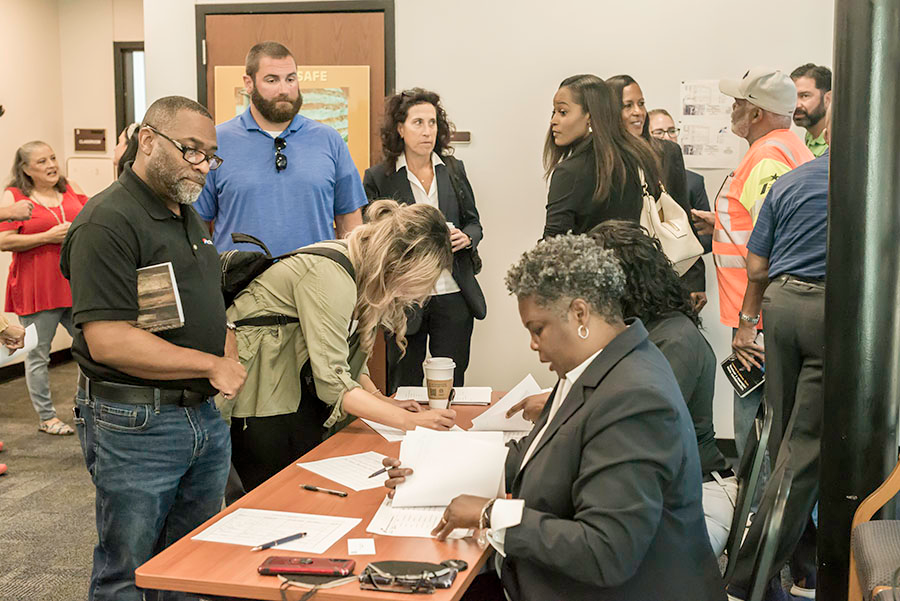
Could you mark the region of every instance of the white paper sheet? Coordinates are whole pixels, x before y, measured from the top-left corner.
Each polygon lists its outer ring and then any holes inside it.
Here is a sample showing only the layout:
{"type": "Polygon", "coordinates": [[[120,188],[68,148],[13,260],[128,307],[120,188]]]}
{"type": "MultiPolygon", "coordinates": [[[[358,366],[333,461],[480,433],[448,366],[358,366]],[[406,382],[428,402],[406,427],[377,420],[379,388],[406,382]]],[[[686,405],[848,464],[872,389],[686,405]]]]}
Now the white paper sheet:
{"type": "Polygon", "coordinates": [[[504,444],[514,440],[516,441],[520,440],[528,435],[531,431],[523,431],[519,432],[504,432],[504,444]]]}
{"type": "Polygon", "coordinates": [[[348,555],[376,555],[375,540],[373,539],[348,539],[348,555]]]}
{"type": "Polygon", "coordinates": [[[301,532],[306,532],[307,536],[273,548],[280,550],[287,550],[318,554],[323,554],[362,520],[353,518],[240,508],[210,526],[192,538],[194,540],[240,545],[252,547],[260,545],[301,532]]]}
{"type": "Polygon", "coordinates": [[[11,352],[6,346],[0,345],[0,366],[4,365],[21,357],[35,348],[38,340],[35,324],[31,324],[25,328],[24,347],[11,352]]]}
{"type": "Polygon", "coordinates": [[[405,436],[405,431],[388,426],[366,419],[360,418],[363,422],[369,426],[389,442],[397,442],[403,440],[405,436]]]}
{"type": "MultiPolygon", "coordinates": [[[[386,497],[368,525],[366,531],[370,533],[391,536],[432,538],[431,533],[441,519],[446,507],[411,507],[403,508],[393,507],[391,500],[386,497]]],[[[464,538],[473,534],[471,529],[455,529],[448,538],[464,538]]]]}
{"type": "Polygon", "coordinates": [[[369,478],[370,475],[383,467],[382,461],[387,456],[371,451],[347,456],[334,457],[313,462],[297,463],[299,467],[303,468],[356,491],[377,488],[383,485],[383,480],[378,478],[369,478]]]}
{"type": "Polygon", "coordinates": [[[393,507],[415,507],[446,506],[459,494],[469,494],[484,497],[495,497],[500,491],[505,461],[508,450],[504,445],[502,432],[441,432],[418,428],[412,432],[408,432],[401,446],[399,458],[403,466],[413,469],[413,474],[397,487],[393,502],[393,507]]]}
{"type": "MultiPolygon", "coordinates": [[[[451,404],[466,405],[489,405],[491,400],[492,388],[488,387],[454,387],[454,398],[451,404]]],[[[428,402],[427,387],[402,386],[397,389],[395,397],[398,400],[413,400],[423,404],[428,402]]]]}
{"type": "Polygon", "coordinates": [[[526,397],[543,392],[531,374],[529,374],[494,405],[490,407],[480,415],[472,420],[473,425],[470,431],[512,431],[517,432],[530,431],[533,424],[524,418],[521,411],[510,418],[506,418],[507,411],[526,397]]]}

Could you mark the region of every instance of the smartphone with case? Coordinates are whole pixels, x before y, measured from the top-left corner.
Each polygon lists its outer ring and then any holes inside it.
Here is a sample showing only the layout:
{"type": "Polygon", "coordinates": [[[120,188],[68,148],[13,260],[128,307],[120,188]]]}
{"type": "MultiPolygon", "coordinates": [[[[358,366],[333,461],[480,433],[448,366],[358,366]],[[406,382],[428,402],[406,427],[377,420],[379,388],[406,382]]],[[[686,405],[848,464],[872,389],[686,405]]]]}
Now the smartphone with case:
{"type": "Polygon", "coordinates": [[[272,556],[266,559],[258,568],[259,574],[264,575],[293,574],[320,575],[347,576],[352,574],[355,567],[355,560],[315,557],[272,556]]]}

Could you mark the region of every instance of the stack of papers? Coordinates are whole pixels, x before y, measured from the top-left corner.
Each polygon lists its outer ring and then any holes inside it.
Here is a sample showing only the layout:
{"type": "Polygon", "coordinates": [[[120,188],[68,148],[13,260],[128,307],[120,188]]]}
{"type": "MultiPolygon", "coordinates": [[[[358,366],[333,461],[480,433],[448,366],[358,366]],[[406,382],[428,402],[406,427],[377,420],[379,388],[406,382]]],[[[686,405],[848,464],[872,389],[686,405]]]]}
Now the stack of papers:
{"type": "Polygon", "coordinates": [[[322,554],[354,528],[361,520],[357,518],[338,517],[243,508],[239,508],[194,536],[193,540],[241,545],[254,547],[301,532],[307,532],[305,537],[279,545],[274,549],[295,551],[316,554],[322,554]]]}
{"type": "MultiPolygon", "coordinates": [[[[451,404],[462,405],[489,405],[491,401],[492,388],[488,387],[454,387],[454,397],[451,404]]],[[[428,402],[427,387],[400,386],[397,390],[395,397],[398,400],[413,400],[423,404],[428,402]]]]}
{"type": "Polygon", "coordinates": [[[384,480],[379,478],[369,478],[370,475],[383,467],[382,461],[387,456],[370,451],[353,455],[330,458],[312,462],[298,463],[298,466],[331,480],[339,484],[357,491],[382,487],[384,480]]]}
{"type": "Polygon", "coordinates": [[[464,494],[492,498],[503,492],[502,485],[506,456],[509,450],[504,445],[502,432],[441,432],[417,427],[416,431],[408,432],[401,445],[400,458],[402,466],[413,469],[413,474],[397,487],[393,501],[393,507],[424,507],[447,506],[457,495],[464,494]]]}
{"type": "MultiPolygon", "coordinates": [[[[431,533],[441,519],[446,507],[394,507],[390,499],[386,497],[365,531],[370,533],[391,536],[432,538],[431,533]]],[[[466,529],[455,529],[448,538],[464,538],[473,534],[472,530],[466,529]]]]}
{"type": "MultiPolygon", "coordinates": [[[[359,418],[389,442],[396,442],[401,441],[405,438],[406,432],[402,430],[381,424],[367,419],[359,418]]],[[[450,427],[450,431],[465,431],[457,425],[450,427]]]]}
{"type": "Polygon", "coordinates": [[[530,373],[494,405],[490,407],[480,415],[472,420],[473,425],[470,431],[479,431],[528,432],[532,429],[533,424],[524,418],[521,411],[510,418],[506,418],[507,411],[522,400],[529,396],[541,393],[542,390],[530,373]]]}

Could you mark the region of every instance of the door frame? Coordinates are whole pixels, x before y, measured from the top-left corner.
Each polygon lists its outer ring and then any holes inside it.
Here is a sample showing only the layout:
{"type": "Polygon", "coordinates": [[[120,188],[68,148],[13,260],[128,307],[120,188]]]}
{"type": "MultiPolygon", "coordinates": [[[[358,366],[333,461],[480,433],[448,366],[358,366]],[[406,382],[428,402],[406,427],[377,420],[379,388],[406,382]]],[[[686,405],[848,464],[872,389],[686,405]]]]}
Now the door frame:
{"type": "MultiPolygon", "coordinates": [[[[130,123],[125,123],[125,103],[127,100],[127,95],[128,83],[125,76],[125,65],[124,56],[125,52],[141,51],[145,50],[143,41],[117,41],[113,42],[114,52],[114,72],[116,129],[113,133],[112,140],[117,141],[119,133],[130,123]]],[[[113,143],[113,147],[117,144],[113,143]]]]}
{"type": "Polygon", "coordinates": [[[341,0],[331,1],[222,4],[218,5],[200,4],[195,6],[198,101],[206,107],[207,91],[206,38],[206,24],[205,19],[207,15],[229,15],[269,13],[334,13],[379,12],[384,13],[385,67],[385,95],[391,95],[395,88],[395,17],[394,0],[341,0]]]}

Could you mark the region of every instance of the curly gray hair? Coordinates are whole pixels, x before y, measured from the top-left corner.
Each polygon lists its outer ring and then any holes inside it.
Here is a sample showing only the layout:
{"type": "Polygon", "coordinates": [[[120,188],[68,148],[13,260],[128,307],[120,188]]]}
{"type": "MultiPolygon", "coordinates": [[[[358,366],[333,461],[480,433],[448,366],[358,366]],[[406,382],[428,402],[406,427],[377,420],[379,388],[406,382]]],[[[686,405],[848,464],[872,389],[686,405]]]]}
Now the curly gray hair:
{"type": "Polygon", "coordinates": [[[518,262],[509,269],[505,281],[508,291],[519,298],[533,296],[538,304],[545,307],[551,306],[561,299],[571,300],[577,298],[583,299],[607,321],[622,320],[621,300],[625,290],[625,275],[613,251],[601,248],[590,236],[567,234],[543,240],[532,249],[524,253],[518,262]]]}

